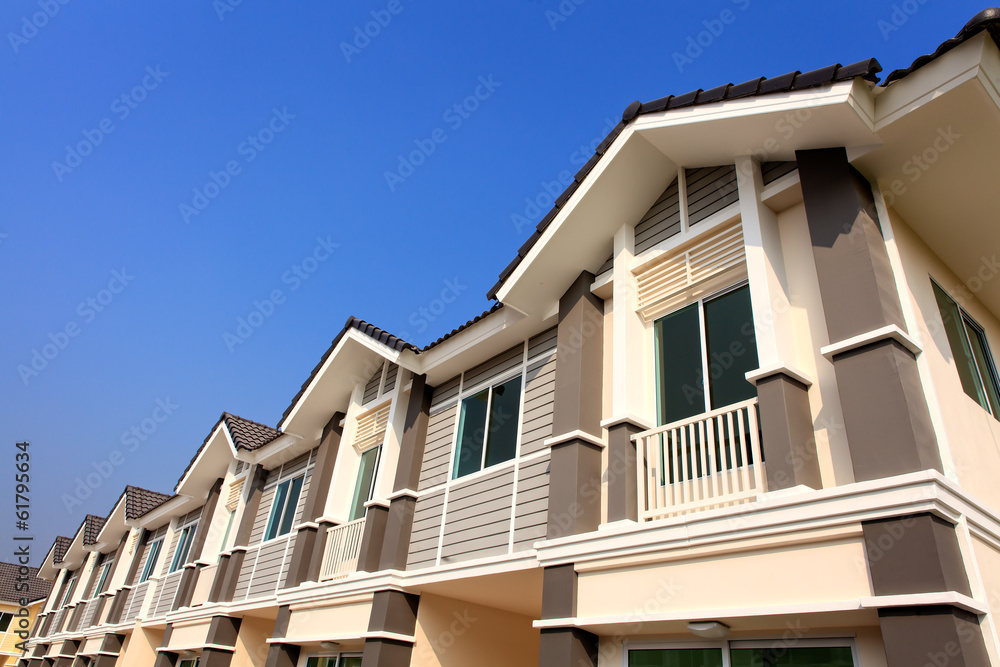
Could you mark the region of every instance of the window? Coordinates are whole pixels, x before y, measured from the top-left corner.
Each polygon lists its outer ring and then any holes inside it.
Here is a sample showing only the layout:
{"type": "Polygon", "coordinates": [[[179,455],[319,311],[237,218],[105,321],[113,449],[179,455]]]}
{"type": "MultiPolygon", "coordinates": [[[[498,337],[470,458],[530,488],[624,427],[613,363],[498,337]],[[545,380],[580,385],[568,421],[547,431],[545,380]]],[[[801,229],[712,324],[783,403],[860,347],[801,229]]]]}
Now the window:
{"type": "Polygon", "coordinates": [[[358,520],[366,516],[366,509],[365,504],[372,499],[374,491],[374,484],[380,458],[381,444],[362,453],[356,485],[350,513],[349,521],[358,520]]]}
{"type": "Polygon", "coordinates": [[[199,658],[194,658],[192,659],[182,659],[177,663],[177,667],[198,667],[200,660],[199,658]]]}
{"type": "Polygon", "coordinates": [[[162,545],[163,540],[161,538],[151,543],[147,557],[139,583],[146,582],[154,573],[162,545]]]}
{"type": "Polygon", "coordinates": [[[192,541],[197,528],[197,523],[184,527],[181,531],[170,567],[168,572],[173,573],[185,564],[186,564],[192,541]]]}
{"type": "Polygon", "coordinates": [[[69,602],[75,590],[79,573],[78,571],[71,574],[65,592],[62,602],[62,606],[66,606],[69,602]]]}
{"type": "Polygon", "coordinates": [[[997,374],[983,329],[949,296],[932,280],[933,288],[958,373],[965,393],[976,401],[996,418],[1000,419],[1000,390],[998,386],[997,374]]]}
{"type": "Polygon", "coordinates": [[[720,294],[701,300],[657,320],[654,325],[657,386],[657,413],[659,425],[664,425],[756,397],[756,388],[744,378],[746,373],[759,367],[749,288],[744,284],[720,294]]]}
{"type": "Polygon", "coordinates": [[[453,474],[455,479],[512,459],[516,456],[522,380],[521,375],[501,383],[488,387],[464,399],[461,404],[456,458],[453,474]]]}
{"type": "Polygon", "coordinates": [[[291,529],[304,478],[302,475],[282,482],[277,487],[267,527],[265,533],[265,540],[269,540],[289,533],[291,529]]]}
{"type": "Polygon", "coordinates": [[[0,632],[6,632],[8,629],[13,618],[13,614],[4,612],[5,613],[0,613],[0,632]]]}
{"type": "Polygon", "coordinates": [[[101,593],[106,582],[114,562],[113,560],[107,560],[103,565],[95,588],[93,592],[94,596],[95,596],[101,593]]]}
{"type": "Polygon", "coordinates": [[[793,644],[780,640],[743,642],[735,641],[709,647],[631,649],[628,655],[628,667],[855,667],[853,651],[848,641],[836,640],[798,640],[793,644]]]}
{"type": "Polygon", "coordinates": [[[313,656],[309,657],[306,663],[306,667],[361,667],[362,661],[362,656],[342,656],[313,656]]]}
{"type": "Polygon", "coordinates": [[[220,551],[226,550],[232,526],[233,526],[235,514],[235,509],[230,509],[227,519],[226,526],[220,545],[220,551]]]}

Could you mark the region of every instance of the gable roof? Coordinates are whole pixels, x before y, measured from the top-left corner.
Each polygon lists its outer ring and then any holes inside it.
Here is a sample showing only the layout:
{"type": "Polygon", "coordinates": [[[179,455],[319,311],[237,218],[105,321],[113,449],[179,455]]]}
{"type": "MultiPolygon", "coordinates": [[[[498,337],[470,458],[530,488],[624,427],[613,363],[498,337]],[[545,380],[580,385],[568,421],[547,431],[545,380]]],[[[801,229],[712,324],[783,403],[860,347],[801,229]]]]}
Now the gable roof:
{"type": "Polygon", "coordinates": [[[83,532],[83,546],[89,546],[96,543],[98,535],[106,520],[105,518],[94,515],[88,514],[85,518],[84,522],[82,526],[83,532]]]}
{"type": "Polygon", "coordinates": [[[28,567],[28,575],[26,579],[19,572],[22,566],[5,562],[0,562],[0,602],[19,604],[21,599],[32,602],[44,599],[50,594],[54,583],[37,577],[38,568],[28,567]],[[18,590],[18,587],[22,587],[27,582],[27,590],[18,590]]]}
{"type": "Polygon", "coordinates": [[[62,563],[66,553],[68,550],[72,542],[72,538],[63,536],[57,536],[53,544],[52,550],[53,552],[53,563],[62,563]]]}
{"type": "Polygon", "coordinates": [[[266,445],[279,437],[283,433],[279,430],[254,421],[246,419],[224,411],[222,417],[237,449],[244,449],[248,451],[253,451],[266,445]]]}
{"type": "Polygon", "coordinates": [[[133,520],[138,518],[166,502],[171,496],[131,485],[127,486],[123,494],[126,500],[125,513],[127,520],[133,520]]]}
{"type": "Polygon", "coordinates": [[[796,71],[770,78],[761,77],[738,84],[729,83],[709,90],[698,89],[678,96],[671,95],[646,103],[635,101],[628,105],[622,115],[622,119],[596,148],[595,153],[583,166],[575,176],[574,180],[556,200],[553,207],[536,226],[536,230],[519,249],[516,257],[499,275],[499,281],[487,292],[487,298],[494,299],[506,280],[514,271],[541,237],[545,230],[576,191],[628,124],[640,115],[696,106],[737,99],[803,90],[854,79],[859,77],[873,83],[878,83],[877,74],[883,69],[875,59],[869,59],[845,66],[837,64],[803,73],[796,71]]]}

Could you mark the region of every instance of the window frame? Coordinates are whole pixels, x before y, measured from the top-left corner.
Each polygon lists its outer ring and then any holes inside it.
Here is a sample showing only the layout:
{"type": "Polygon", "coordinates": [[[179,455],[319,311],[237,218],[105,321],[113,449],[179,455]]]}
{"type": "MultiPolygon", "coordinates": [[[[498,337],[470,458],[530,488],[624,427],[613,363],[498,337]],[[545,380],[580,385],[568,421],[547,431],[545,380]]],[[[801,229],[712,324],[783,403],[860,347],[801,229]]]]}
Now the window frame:
{"type": "Polygon", "coordinates": [[[525,383],[527,363],[523,358],[517,369],[498,376],[497,378],[482,382],[470,389],[463,388],[457,398],[455,431],[449,483],[468,479],[517,460],[520,455],[525,394],[525,383]],[[516,379],[520,379],[517,415],[517,429],[512,457],[488,466],[486,464],[494,389],[516,379]],[[458,476],[458,465],[461,454],[462,436],[462,408],[466,400],[484,391],[489,391],[486,409],[486,418],[479,469],[462,475],[458,476]]]}
{"type": "MultiPolygon", "coordinates": [[[[380,475],[380,470],[382,459],[384,442],[380,442],[379,444],[368,447],[363,450],[359,451],[358,468],[358,473],[355,477],[355,485],[354,490],[351,495],[351,507],[349,508],[348,519],[349,522],[366,518],[367,514],[367,503],[373,500],[380,475]],[[362,465],[364,461],[364,456],[372,451],[376,451],[372,477],[367,497],[364,501],[360,503],[362,509],[364,510],[362,516],[354,518],[358,508],[358,491],[360,490],[361,474],[363,470],[362,465]]],[[[319,657],[328,657],[326,656],[316,656],[319,657]]]]}
{"type": "Polygon", "coordinates": [[[283,538],[291,534],[294,527],[294,516],[302,496],[306,473],[308,469],[308,464],[306,470],[278,481],[275,488],[268,520],[262,538],[262,543],[283,538]],[[282,533],[282,527],[286,522],[287,514],[290,504],[288,490],[292,489],[296,480],[300,480],[294,505],[291,505],[291,517],[288,523],[288,530],[282,533]],[[286,490],[281,499],[282,503],[280,512],[276,512],[279,495],[279,491],[283,485],[287,485],[286,490]]]}
{"type": "Polygon", "coordinates": [[[63,597],[60,607],[65,607],[69,602],[75,592],[76,587],[79,581],[80,570],[76,570],[70,575],[63,597]]]}
{"type": "Polygon", "coordinates": [[[974,380],[978,380],[977,390],[982,392],[982,399],[971,395],[965,387],[960,373],[957,367],[959,360],[948,332],[944,314],[941,310],[936,293],[934,293],[935,303],[938,309],[948,346],[956,365],[955,372],[958,376],[964,394],[982,407],[985,411],[996,419],[1000,420],[1000,415],[990,401],[987,378],[995,395],[1000,396],[1000,375],[997,371],[995,359],[984,328],[972,316],[941,284],[932,277],[932,292],[938,291],[949,300],[958,312],[960,320],[958,323],[964,344],[968,346],[975,372],[974,380]],[[982,349],[987,367],[984,372],[975,354],[969,329],[973,330],[982,349]]]}
{"type": "Polygon", "coordinates": [[[179,570],[187,564],[191,545],[199,524],[198,519],[179,528],[174,532],[181,532],[177,539],[176,544],[170,566],[167,574],[171,574],[179,570]]]}
{"type": "Polygon", "coordinates": [[[95,587],[92,592],[92,597],[97,597],[102,591],[103,587],[109,576],[111,569],[115,563],[115,559],[105,559],[101,566],[101,570],[95,587]]]}
{"type": "Polygon", "coordinates": [[[623,647],[623,664],[627,667],[629,663],[629,653],[634,650],[660,650],[719,649],[722,653],[722,667],[732,667],[731,650],[762,648],[770,648],[780,643],[786,648],[850,648],[854,667],[861,667],[860,656],[855,636],[842,635],[826,638],[818,637],[814,638],[798,637],[790,640],[787,636],[776,635],[754,639],[738,639],[668,642],[653,640],[625,640],[623,647]]]}
{"type": "Polygon", "coordinates": [[[361,652],[335,652],[328,652],[308,653],[304,652],[299,661],[297,667],[308,667],[310,659],[320,659],[325,658],[334,660],[333,665],[327,667],[342,667],[342,661],[351,658],[362,658],[361,652]]]}
{"type": "Polygon", "coordinates": [[[0,612],[0,633],[8,633],[10,625],[14,618],[13,613],[7,612],[0,612]],[[6,623],[4,622],[6,618],[6,623]]]}
{"type": "MultiPolygon", "coordinates": [[[[692,306],[696,307],[699,324],[699,340],[702,383],[699,388],[703,398],[702,411],[694,415],[703,414],[726,406],[712,407],[712,383],[710,354],[708,350],[708,331],[706,323],[705,310],[706,304],[716,300],[745,287],[748,288],[748,296],[751,300],[750,304],[752,313],[752,295],[749,291],[749,278],[743,278],[724,287],[703,295],[696,299],[687,300],[666,312],[659,315],[651,321],[652,329],[654,365],[653,383],[657,424],[662,425],[668,423],[662,418],[663,410],[661,403],[661,388],[660,384],[662,373],[660,354],[660,342],[656,324],[664,319],[692,306]]],[[[757,358],[757,365],[759,368],[759,352],[757,348],[757,338],[756,323],[752,322],[754,326],[754,354],[757,358]]],[[[756,397],[756,388],[753,393],[756,397]]]]}
{"type": "Polygon", "coordinates": [[[139,579],[138,584],[144,583],[150,579],[153,575],[153,571],[157,566],[159,556],[162,550],[162,547],[165,537],[160,537],[149,542],[149,550],[139,579]]]}

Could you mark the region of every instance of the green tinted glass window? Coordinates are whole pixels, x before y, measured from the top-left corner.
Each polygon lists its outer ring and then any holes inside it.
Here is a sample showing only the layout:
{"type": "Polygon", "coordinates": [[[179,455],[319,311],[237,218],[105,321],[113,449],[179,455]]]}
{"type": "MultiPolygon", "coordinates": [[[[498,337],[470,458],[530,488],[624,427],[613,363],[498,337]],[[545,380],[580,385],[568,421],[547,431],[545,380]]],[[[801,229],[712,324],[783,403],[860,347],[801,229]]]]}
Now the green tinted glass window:
{"type": "Polygon", "coordinates": [[[705,648],[703,649],[665,649],[633,650],[629,652],[629,667],[723,667],[723,653],[721,649],[715,648],[705,648]]]}

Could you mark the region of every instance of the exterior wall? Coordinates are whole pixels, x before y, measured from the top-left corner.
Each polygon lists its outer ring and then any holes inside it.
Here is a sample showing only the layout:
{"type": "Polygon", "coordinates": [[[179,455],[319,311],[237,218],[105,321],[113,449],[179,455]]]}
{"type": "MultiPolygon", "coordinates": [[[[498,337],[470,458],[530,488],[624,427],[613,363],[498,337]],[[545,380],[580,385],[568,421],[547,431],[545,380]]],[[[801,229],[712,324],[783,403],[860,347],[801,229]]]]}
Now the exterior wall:
{"type": "Polygon", "coordinates": [[[421,596],[411,667],[506,667],[510,665],[528,665],[537,664],[539,648],[539,632],[533,628],[531,618],[505,611],[452,599],[425,594],[421,596]]]}
{"type": "Polygon", "coordinates": [[[1000,614],[1000,545],[983,539],[973,538],[971,542],[978,573],[982,586],[982,596],[989,608],[988,623],[985,619],[982,624],[986,645],[992,660],[997,661],[1000,657],[1000,643],[995,631],[991,632],[986,629],[991,625],[995,628],[997,619],[1000,614]]]}
{"type": "Polygon", "coordinates": [[[230,667],[258,667],[265,664],[267,657],[269,646],[266,641],[274,627],[274,621],[270,619],[245,616],[241,623],[230,667]]]}
{"type": "Polygon", "coordinates": [[[548,477],[549,453],[544,441],[552,436],[553,397],[557,351],[555,329],[542,333],[437,387],[432,398],[426,447],[421,472],[408,560],[408,569],[412,569],[511,553],[530,549],[533,542],[545,537],[548,501],[548,477]],[[456,448],[458,421],[462,399],[497,380],[510,377],[519,369],[523,372],[522,401],[519,418],[518,454],[514,459],[458,479],[450,479],[456,448]]]}
{"type": "Polygon", "coordinates": [[[136,625],[134,629],[129,635],[116,663],[116,667],[147,667],[154,664],[157,654],[156,650],[162,643],[164,632],[163,628],[144,628],[141,623],[136,625]]]}
{"type": "Polygon", "coordinates": [[[285,577],[291,559],[291,547],[294,541],[295,531],[268,541],[263,540],[278,485],[283,481],[294,477],[304,472],[305,476],[294,516],[293,527],[302,521],[302,512],[309,487],[315,460],[315,449],[269,472],[252,529],[248,551],[236,587],[234,601],[274,594],[285,577]]]}
{"type": "Polygon", "coordinates": [[[867,569],[863,542],[860,536],[827,542],[774,545],[770,547],[743,545],[741,552],[735,544],[722,555],[717,547],[700,555],[685,553],[682,560],[648,564],[624,562],[614,569],[579,572],[578,617],[629,616],[642,609],[649,613],[683,612],[696,619],[702,611],[726,609],[757,609],[771,605],[809,604],[857,599],[872,595],[867,569]]]}
{"type": "Polygon", "coordinates": [[[899,215],[890,209],[892,229],[899,251],[918,325],[918,334],[923,344],[922,356],[927,367],[944,427],[944,435],[953,458],[954,476],[969,492],[995,507],[1000,507],[1000,487],[995,483],[1000,471],[1000,423],[964,392],[954,362],[952,353],[931,286],[931,277],[983,327],[995,358],[1000,346],[1000,321],[966,288],[963,278],[954,274],[912,230],[899,215]]]}
{"type": "MultiPolygon", "coordinates": [[[[20,630],[19,624],[21,620],[15,616],[11,621],[7,631],[0,633],[0,667],[6,667],[6,665],[13,665],[21,654],[15,645],[24,640],[15,633],[20,630]]],[[[45,601],[41,600],[28,606],[29,614],[26,628],[29,632],[34,626],[35,620],[45,601]]],[[[4,602],[0,602],[0,613],[16,614],[21,608],[17,605],[4,602]]]]}

